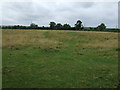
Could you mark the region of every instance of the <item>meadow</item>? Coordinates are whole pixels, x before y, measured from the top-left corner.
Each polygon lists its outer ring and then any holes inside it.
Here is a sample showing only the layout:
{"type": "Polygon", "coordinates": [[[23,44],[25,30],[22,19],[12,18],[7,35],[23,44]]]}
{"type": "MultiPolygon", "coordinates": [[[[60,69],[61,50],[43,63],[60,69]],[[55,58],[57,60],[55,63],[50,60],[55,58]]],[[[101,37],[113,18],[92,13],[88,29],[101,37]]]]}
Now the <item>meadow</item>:
{"type": "Polygon", "coordinates": [[[17,30],[3,29],[2,32],[2,66],[3,64],[2,73],[3,73],[2,80],[3,78],[2,84],[3,88],[116,88],[116,87],[118,83],[118,50],[119,52],[118,43],[118,33],[110,32],[106,32],[84,31],[78,31],[50,30],[17,30]]]}

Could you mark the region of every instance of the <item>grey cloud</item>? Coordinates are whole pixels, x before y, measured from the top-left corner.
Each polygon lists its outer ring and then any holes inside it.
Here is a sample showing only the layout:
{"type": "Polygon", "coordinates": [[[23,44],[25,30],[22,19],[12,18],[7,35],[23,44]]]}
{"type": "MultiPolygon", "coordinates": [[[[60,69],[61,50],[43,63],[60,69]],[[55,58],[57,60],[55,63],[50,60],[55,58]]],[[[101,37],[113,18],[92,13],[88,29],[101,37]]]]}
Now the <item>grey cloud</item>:
{"type": "Polygon", "coordinates": [[[74,6],[77,8],[89,8],[93,6],[94,6],[95,3],[93,2],[77,2],[73,4],[75,5],[74,6]]]}
{"type": "Polygon", "coordinates": [[[117,3],[108,3],[102,2],[104,3],[96,2],[60,2],[62,3],[54,2],[18,2],[15,2],[11,3],[4,3],[2,7],[2,23],[7,25],[14,24],[12,25],[17,24],[28,25],[32,22],[31,21],[39,25],[49,25],[49,22],[52,21],[59,22],[63,24],[65,23],[69,23],[70,25],[74,26],[75,22],[79,19],[82,20],[86,27],[87,26],[96,26],[101,23],[103,22],[103,23],[107,24],[108,27],[115,27],[117,24],[117,19],[118,19],[117,15],[118,11],[117,13],[118,6],[117,8],[117,3]]]}

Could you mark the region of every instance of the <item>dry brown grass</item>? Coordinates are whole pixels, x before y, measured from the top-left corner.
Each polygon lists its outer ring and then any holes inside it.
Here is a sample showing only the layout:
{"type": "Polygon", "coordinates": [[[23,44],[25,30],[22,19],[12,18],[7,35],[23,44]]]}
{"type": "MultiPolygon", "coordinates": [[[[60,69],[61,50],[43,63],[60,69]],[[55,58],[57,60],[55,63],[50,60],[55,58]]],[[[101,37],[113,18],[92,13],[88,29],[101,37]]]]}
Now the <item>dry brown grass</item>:
{"type": "Polygon", "coordinates": [[[45,37],[44,32],[45,31],[36,31],[32,30],[34,31],[30,30],[32,31],[18,30],[4,30],[3,33],[3,49],[4,47],[19,46],[26,46],[31,45],[35,47],[44,48],[53,48],[58,46],[61,42],[57,41],[54,39],[50,39],[45,37]]]}
{"type": "Polygon", "coordinates": [[[19,46],[26,46],[31,45],[35,47],[46,48],[55,48],[61,44],[62,44],[66,41],[68,40],[77,39],[79,41],[79,40],[86,41],[86,43],[82,43],[80,42],[75,43],[77,47],[94,48],[118,48],[118,33],[108,32],[103,32],[87,31],[64,31],[54,30],[56,31],[45,30],[41,31],[43,30],[10,30],[4,29],[3,32],[3,39],[2,37],[3,43],[3,49],[4,47],[19,46]],[[71,32],[76,32],[77,36],[75,35],[69,34],[67,34],[71,32]],[[48,35],[45,35],[46,32],[48,32],[48,35]]]}

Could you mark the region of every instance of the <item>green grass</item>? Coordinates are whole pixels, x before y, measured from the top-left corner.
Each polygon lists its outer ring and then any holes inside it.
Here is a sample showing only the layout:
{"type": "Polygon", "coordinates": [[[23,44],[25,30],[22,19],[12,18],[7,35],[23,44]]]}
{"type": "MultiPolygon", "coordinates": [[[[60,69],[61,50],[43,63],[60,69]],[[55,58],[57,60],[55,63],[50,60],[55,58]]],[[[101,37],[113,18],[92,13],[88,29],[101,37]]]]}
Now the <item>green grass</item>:
{"type": "Polygon", "coordinates": [[[118,39],[117,33],[103,32],[87,32],[62,31],[40,31],[34,30],[28,31],[22,30],[24,31],[16,30],[3,30],[3,53],[2,51],[3,59],[3,88],[115,88],[118,83],[118,49],[117,43],[118,39]]]}

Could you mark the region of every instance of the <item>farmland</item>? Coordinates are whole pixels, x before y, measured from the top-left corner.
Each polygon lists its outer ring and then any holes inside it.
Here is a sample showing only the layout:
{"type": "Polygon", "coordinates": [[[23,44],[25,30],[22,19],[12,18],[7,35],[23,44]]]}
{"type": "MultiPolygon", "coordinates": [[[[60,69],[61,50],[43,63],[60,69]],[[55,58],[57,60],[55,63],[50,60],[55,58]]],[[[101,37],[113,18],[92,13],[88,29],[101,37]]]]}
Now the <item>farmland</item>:
{"type": "Polygon", "coordinates": [[[78,31],[50,30],[11,30],[3,29],[2,32],[2,52],[3,78],[2,76],[3,82],[3,88],[115,88],[118,83],[118,33],[108,32],[83,31],[78,31]]]}

